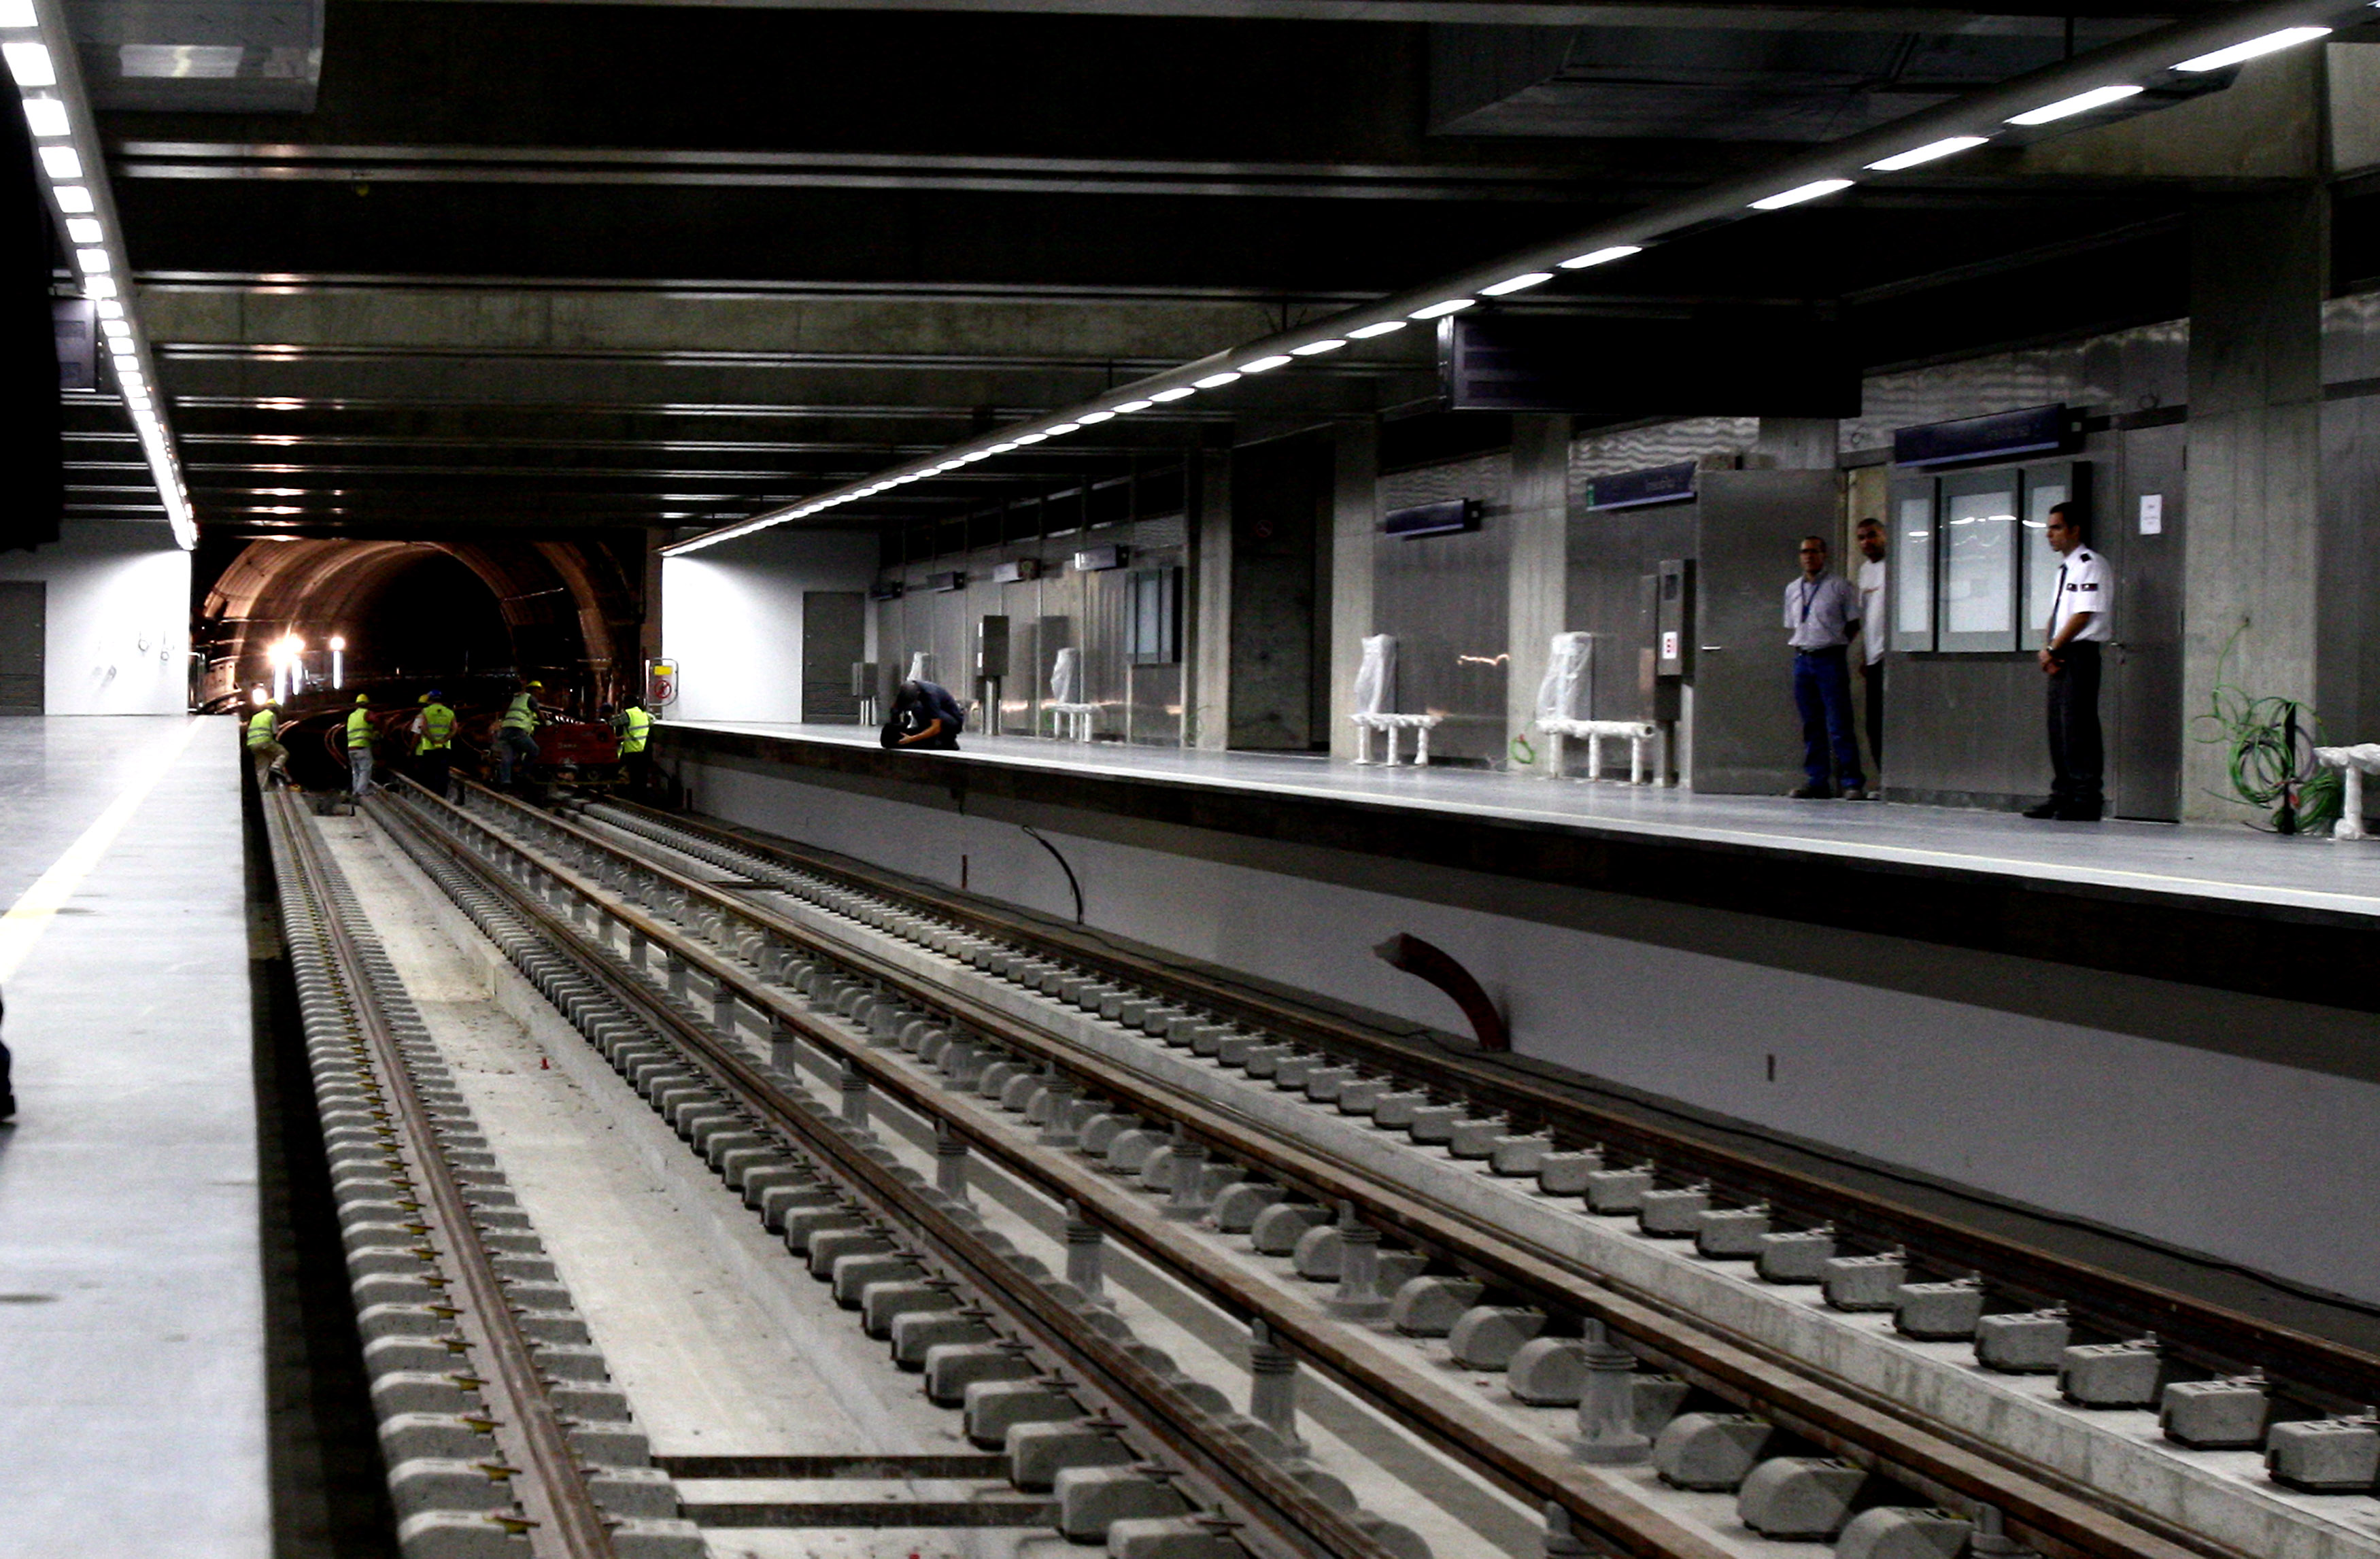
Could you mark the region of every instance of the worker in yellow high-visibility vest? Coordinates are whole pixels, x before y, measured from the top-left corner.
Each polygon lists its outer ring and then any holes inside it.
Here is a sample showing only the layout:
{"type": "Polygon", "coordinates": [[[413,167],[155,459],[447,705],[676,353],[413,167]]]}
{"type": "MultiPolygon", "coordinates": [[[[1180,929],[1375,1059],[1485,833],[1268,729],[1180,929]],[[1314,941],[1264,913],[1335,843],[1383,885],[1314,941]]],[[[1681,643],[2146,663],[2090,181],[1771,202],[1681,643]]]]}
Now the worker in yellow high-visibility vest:
{"type": "Polygon", "coordinates": [[[351,777],[351,792],[358,801],[370,791],[374,761],[373,743],[374,733],[370,723],[368,696],[358,695],[346,722],[346,740],[351,777]]]}
{"type": "Polygon", "coordinates": [[[421,784],[443,799],[450,791],[449,768],[452,756],[452,744],[458,720],[454,709],[443,702],[443,692],[434,690],[427,695],[415,722],[419,739],[415,752],[417,777],[421,784]]]}
{"type": "Polygon", "coordinates": [[[497,783],[500,789],[512,787],[516,763],[520,767],[522,779],[527,780],[528,767],[540,755],[532,734],[539,722],[539,707],[535,695],[542,690],[541,683],[530,679],[521,683],[501,719],[496,746],[497,783]]]}
{"type": "Polygon", "coordinates": [[[631,793],[640,796],[650,794],[652,769],[649,743],[655,719],[643,706],[639,698],[632,696],[626,700],[623,709],[612,721],[618,737],[619,752],[631,793]]]}
{"type": "Polygon", "coordinates": [[[247,725],[246,743],[255,767],[256,778],[260,790],[270,788],[275,776],[283,786],[289,783],[286,749],[278,739],[281,727],[278,699],[267,699],[249,719],[247,725]]]}

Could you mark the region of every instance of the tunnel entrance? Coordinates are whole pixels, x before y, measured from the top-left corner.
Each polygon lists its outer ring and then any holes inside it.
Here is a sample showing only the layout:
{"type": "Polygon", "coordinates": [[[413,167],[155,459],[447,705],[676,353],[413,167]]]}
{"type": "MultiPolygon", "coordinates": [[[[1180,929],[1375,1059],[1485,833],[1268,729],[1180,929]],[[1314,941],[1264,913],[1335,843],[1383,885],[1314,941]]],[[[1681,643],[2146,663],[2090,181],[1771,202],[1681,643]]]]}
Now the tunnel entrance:
{"type": "Polygon", "coordinates": [[[489,584],[451,554],[424,550],[354,598],[343,634],[347,643],[346,670],[358,679],[451,679],[514,669],[519,662],[499,602],[489,584]]]}

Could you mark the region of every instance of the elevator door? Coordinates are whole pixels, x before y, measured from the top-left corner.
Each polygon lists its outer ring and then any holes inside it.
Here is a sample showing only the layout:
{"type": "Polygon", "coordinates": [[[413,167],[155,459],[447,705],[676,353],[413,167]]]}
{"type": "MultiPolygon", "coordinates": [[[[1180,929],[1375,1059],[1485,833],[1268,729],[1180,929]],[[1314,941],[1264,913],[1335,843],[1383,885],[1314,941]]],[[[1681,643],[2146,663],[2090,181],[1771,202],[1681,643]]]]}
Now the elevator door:
{"type": "Polygon", "coordinates": [[[0,582],[0,715],[42,715],[44,711],[45,584],[39,582],[0,582]]]}
{"type": "Polygon", "coordinates": [[[805,591],[803,598],[803,662],[801,719],[807,723],[855,723],[859,717],[858,702],[852,690],[852,666],[864,659],[864,622],[866,598],[862,592],[805,591]]]}
{"type": "Polygon", "coordinates": [[[1800,782],[1800,726],[1791,694],[1792,656],[1782,622],[1783,588],[1799,572],[1797,546],[1803,535],[1834,536],[1840,528],[1840,482],[1835,471],[1752,470],[1704,472],[1698,481],[1691,785],[1705,793],[1779,794],[1800,782]]]}
{"type": "Polygon", "coordinates": [[[2186,514],[2183,511],[2185,427],[2175,426],[2131,430],[2121,435],[2120,477],[2110,511],[2095,515],[2092,538],[2115,570],[2119,592],[2114,611],[2112,658],[2102,699],[2108,725],[2111,809],[2116,816],[2174,822],[2180,816],[2181,743],[2184,738],[2181,639],[2186,514]],[[2152,532],[2141,530],[2141,500],[2148,495],[2162,501],[2152,532]]]}

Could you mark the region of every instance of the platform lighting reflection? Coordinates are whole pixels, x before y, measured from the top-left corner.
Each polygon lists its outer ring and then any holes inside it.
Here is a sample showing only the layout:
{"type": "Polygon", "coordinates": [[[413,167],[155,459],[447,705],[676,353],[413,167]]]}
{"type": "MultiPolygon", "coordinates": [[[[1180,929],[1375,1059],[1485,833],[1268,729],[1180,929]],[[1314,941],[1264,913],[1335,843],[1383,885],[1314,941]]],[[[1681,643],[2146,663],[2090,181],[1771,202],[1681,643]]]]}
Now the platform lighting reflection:
{"type": "Polygon", "coordinates": [[[1490,296],[1506,296],[1536,286],[1553,279],[1553,272],[1534,272],[1512,277],[1481,288],[1481,295],[1490,296]]]}
{"type": "Polygon", "coordinates": [[[2037,126],[2073,116],[2137,95],[2144,90],[2141,85],[2118,84],[2097,88],[2010,117],[2005,122],[2021,126],[2037,126]]]}
{"type": "Polygon", "coordinates": [[[1381,321],[1351,330],[1348,333],[1350,340],[1365,340],[1376,338],[1406,328],[1407,321],[1402,320],[1393,320],[1381,321]]]}
{"type": "Polygon", "coordinates": [[[1956,136],[1933,142],[1864,165],[1871,171],[1894,172],[1933,162],[1987,143],[1989,138],[1982,136],[1956,136]]]}
{"type": "Polygon", "coordinates": [[[1239,365],[1239,372],[1243,374],[1255,374],[1268,372],[1288,364],[1293,359],[1287,354],[1273,354],[1265,356],[1239,365]]]}
{"type": "Polygon", "coordinates": [[[1193,388],[1200,390],[1207,390],[1220,388],[1236,381],[1243,376],[1238,371],[1223,370],[1193,381],[1193,388]]]}
{"type": "Polygon", "coordinates": [[[2301,26],[2280,30],[2179,63],[2173,68],[2181,71],[2197,73],[2219,69],[2328,35],[2334,30],[2322,26],[2301,26]]]}
{"type": "Polygon", "coordinates": [[[1192,388],[1178,386],[1153,393],[1150,398],[1153,402],[1165,403],[1176,402],[1196,393],[1192,388]]]}
{"type": "Polygon", "coordinates": [[[1750,209],[1770,211],[1781,209],[1828,196],[1852,187],[1853,181],[1846,178],[1828,178],[1815,181],[1750,202],[1750,209]]]}
{"type": "Polygon", "coordinates": [[[1408,316],[1409,320],[1435,320],[1475,306],[1476,299],[1468,297],[1440,301],[1413,311],[1408,316]]]}
{"type": "Polygon", "coordinates": [[[1563,270],[1580,270],[1612,262],[1643,252],[1643,245],[1615,245],[1603,248],[1558,262],[1558,268],[1563,270]]]}

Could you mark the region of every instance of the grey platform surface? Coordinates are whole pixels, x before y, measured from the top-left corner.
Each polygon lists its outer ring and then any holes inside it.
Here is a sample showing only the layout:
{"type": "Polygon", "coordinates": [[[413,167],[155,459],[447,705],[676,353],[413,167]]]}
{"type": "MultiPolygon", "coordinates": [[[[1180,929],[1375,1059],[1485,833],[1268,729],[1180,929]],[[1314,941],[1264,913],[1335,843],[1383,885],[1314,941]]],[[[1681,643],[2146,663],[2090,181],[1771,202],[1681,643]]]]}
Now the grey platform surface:
{"type": "Polygon", "coordinates": [[[244,1559],[271,1553],[252,1048],[236,723],[225,718],[0,718],[0,968],[21,1115],[0,1133],[0,1555],[70,1554],[79,1559],[244,1559]],[[29,914],[25,897],[130,790],[155,781],[52,915],[29,914]]]}
{"type": "MultiPolygon", "coordinates": [[[[1386,804],[1427,814],[1447,814],[1947,869],[2380,918],[2380,842],[2277,838],[2240,826],[2034,822],[2011,814],[1873,803],[1797,802],[1779,797],[1706,796],[1684,791],[1454,767],[1360,767],[1315,756],[1065,743],[1036,738],[968,736],[961,752],[936,757],[1136,780],[1386,804]]],[[[880,744],[873,726],[670,720],[675,726],[873,749],[880,744]]]]}

